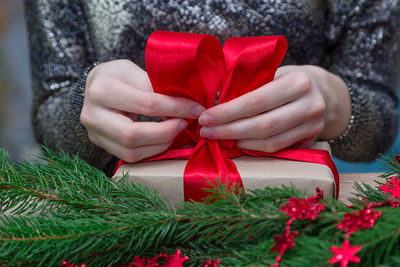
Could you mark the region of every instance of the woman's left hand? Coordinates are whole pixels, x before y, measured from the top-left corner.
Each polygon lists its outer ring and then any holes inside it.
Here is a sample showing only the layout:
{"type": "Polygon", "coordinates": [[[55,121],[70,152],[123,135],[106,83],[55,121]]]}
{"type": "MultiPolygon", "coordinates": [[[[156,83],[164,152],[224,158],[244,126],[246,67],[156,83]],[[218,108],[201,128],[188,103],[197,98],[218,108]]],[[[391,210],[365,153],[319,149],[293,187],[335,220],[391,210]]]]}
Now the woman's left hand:
{"type": "Polygon", "coordinates": [[[344,82],[337,76],[319,67],[309,66],[286,66],[279,68],[273,81],[255,90],[230,101],[213,107],[203,112],[199,119],[199,123],[203,126],[200,131],[202,137],[212,139],[220,139],[237,140],[237,145],[242,148],[270,152],[274,152],[290,146],[307,147],[311,146],[315,139],[319,138],[327,140],[339,136],[346,128],[350,118],[351,110],[351,104],[348,89],[344,82]]]}

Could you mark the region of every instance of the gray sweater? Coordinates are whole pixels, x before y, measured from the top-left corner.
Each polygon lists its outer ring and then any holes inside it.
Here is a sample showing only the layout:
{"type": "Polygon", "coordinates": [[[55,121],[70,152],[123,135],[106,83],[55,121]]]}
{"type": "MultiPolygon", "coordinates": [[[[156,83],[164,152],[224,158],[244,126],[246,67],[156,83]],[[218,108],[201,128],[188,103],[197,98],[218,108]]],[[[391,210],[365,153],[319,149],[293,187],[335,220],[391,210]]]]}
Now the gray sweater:
{"type": "Polygon", "coordinates": [[[79,119],[83,101],[84,69],[97,61],[103,62],[118,59],[129,59],[144,68],[144,55],[146,40],[154,30],[182,31],[215,35],[222,43],[226,38],[234,36],[283,35],[287,38],[289,46],[283,64],[310,64],[320,66],[340,76],[350,88],[352,104],[352,122],[345,137],[331,141],[334,155],[347,161],[369,161],[389,148],[397,134],[397,101],[394,88],[395,64],[399,57],[400,25],[400,0],[301,0],[203,0],[148,1],[118,0],[26,0],[25,4],[30,47],[34,99],[32,113],[33,125],[36,139],[54,149],[61,148],[70,153],[76,153],[91,164],[108,172],[113,168],[116,158],[90,142],[86,131],[79,119]]]}

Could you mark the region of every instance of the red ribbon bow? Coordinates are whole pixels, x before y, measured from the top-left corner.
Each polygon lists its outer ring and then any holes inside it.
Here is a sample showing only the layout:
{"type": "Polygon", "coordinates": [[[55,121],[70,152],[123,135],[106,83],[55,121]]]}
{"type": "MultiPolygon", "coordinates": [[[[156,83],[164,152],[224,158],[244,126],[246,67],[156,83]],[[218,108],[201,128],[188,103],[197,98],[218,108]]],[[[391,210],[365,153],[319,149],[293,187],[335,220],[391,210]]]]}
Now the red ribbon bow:
{"type": "MultiPolygon", "coordinates": [[[[219,103],[223,103],[256,89],[273,80],[275,73],[283,58],[287,48],[286,39],[282,36],[240,37],[233,37],[226,40],[222,50],[218,40],[213,35],[157,31],[151,34],[147,43],[146,52],[146,69],[155,92],[171,96],[189,98],[201,104],[206,108],[212,108],[220,88],[219,103]]],[[[216,183],[217,179],[231,187],[234,183],[243,188],[243,183],[234,162],[230,159],[244,155],[259,157],[269,156],[279,158],[327,165],[333,172],[335,179],[337,196],[339,188],[337,169],[328,152],[324,150],[290,148],[274,153],[268,153],[238,148],[235,141],[226,141],[212,140],[201,138],[199,132],[200,127],[197,120],[188,120],[188,128],[176,138],[170,150],[151,158],[142,161],[150,161],[166,159],[189,158],[184,171],[184,200],[200,201],[209,194],[201,189],[210,187],[210,181],[216,183]],[[186,144],[195,147],[182,149],[186,144]]],[[[116,169],[126,162],[121,161],[117,163],[116,169]]]]}

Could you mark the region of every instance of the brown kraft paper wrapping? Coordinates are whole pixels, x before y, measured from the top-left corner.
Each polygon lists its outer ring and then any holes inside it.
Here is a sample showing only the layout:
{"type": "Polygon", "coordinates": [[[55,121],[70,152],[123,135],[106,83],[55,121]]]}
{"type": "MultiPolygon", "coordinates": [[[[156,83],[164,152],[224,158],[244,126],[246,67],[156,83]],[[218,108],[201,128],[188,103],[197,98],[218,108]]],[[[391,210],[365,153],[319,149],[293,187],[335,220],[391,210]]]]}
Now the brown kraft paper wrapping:
{"type": "MultiPolygon", "coordinates": [[[[324,191],[325,196],[335,196],[335,183],[333,174],[328,166],[320,164],[294,161],[265,157],[258,157],[242,156],[233,159],[240,174],[246,191],[268,187],[279,187],[282,185],[293,185],[299,189],[307,191],[310,194],[314,194],[316,186],[324,191]]],[[[183,185],[183,175],[187,160],[185,159],[173,159],[122,165],[116,172],[112,179],[117,182],[126,174],[125,178],[132,182],[148,186],[150,189],[158,191],[162,195],[168,198],[171,202],[176,203],[184,200],[183,185]]],[[[331,153],[329,144],[326,142],[317,142],[310,148],[315,149],[323,149],[331,153]]]]}

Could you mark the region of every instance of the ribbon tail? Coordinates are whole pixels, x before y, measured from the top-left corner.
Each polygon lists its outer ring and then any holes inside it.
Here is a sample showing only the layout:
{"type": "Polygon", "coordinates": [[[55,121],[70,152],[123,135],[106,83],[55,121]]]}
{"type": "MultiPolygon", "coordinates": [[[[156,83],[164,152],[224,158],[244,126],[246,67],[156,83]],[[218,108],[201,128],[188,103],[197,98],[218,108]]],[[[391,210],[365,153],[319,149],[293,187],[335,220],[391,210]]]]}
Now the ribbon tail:
{"type": "Polygon", "coordinates": [[[218,186],[218,180],[230,190],[233,188],[236,194],[240,191],[244,193],[244,189],[241,177],[233,161],[224,157],[218,142],[214,140],[207,140],[201,139],[195,148],[189,159],[184,171],[184,201],[201,201],[211,193],[207,190],[210,189],[214,186],[218,186]]]}

